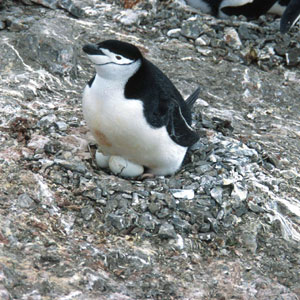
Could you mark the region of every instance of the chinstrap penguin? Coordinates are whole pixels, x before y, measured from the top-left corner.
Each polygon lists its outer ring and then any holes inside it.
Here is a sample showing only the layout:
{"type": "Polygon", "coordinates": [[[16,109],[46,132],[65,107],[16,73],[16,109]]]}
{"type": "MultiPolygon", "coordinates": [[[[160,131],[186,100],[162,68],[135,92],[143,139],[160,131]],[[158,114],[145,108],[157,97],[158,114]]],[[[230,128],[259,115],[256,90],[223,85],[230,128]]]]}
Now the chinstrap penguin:
{"type": "Polygon", "coordinates": [[[83,91],[83,114],[89,128],[96,140],[102,152],[101,157],[103,166],[109,165],[109,157],[121,157],[138,166],[143,166],[147,168],[147,172],[157,175],[169,175],[174,173],[180,168],[188,148],[198,141],[199,136],[191,126],[191,108],[198,97],[199,88],[185,101],[173,84],[162,71],[143,56],[138,48],[129,43],[116,40],[108,40],[95,44],[84,45],[83,50],[95,66],[96,74],[89,82],[83,91]]]}
{"type": "Polygon", "coordinates": [[[200,10],[205,13],[211,14],[217,17],[224,18],[234,15],[242,15],[250,19],[255,19],[264,14],[270,13],[282,16],[280,26],[280,32],[285,33],[298,21],[300,14],[300,0],[186,0],[187,4],[195,8],[200,10]]]}

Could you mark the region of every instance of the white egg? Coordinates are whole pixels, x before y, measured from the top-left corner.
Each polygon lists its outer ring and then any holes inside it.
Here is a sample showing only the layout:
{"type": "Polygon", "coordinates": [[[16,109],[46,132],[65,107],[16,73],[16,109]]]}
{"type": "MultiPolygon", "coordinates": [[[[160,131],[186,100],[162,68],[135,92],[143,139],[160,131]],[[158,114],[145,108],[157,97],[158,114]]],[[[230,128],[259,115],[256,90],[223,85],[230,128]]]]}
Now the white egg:
{"type": "Polygon", "coordinates": [[[101,152],[96,151],[95,157],[96,161],[96,164],[101,168],[107,168],[108,166],[108,162],[110,157],[108,156],[103,155],[101,152]]]}
{"type": "Polygon", "coordinates": [[[110,169],[115,175],[119,175],[125,177],[135,177],[141,175],[144,171],[144,167],[127,160],[122,157],[118,156],[111,156],[108,163],[110,169]]]}

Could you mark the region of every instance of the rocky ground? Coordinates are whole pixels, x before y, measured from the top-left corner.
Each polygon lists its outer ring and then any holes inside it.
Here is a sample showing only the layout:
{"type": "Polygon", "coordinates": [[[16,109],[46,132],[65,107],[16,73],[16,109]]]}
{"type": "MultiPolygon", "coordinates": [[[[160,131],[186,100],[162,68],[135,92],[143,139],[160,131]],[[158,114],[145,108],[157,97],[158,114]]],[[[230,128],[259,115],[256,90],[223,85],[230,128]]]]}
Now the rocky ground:
{"type": "Polygon", "coordinates": [[[279,33],[279,20],[269,15],[250,23],[242,18],[220,20],[191,11],[175,2],[143,1],[128,11],[120,1],[9,1],[0,1],[1,100],[0,143],[0,299],[125,299],[299,299],[300,226],[300,175],[300,98],[300,37],[299,24],[284,36],[279,33]],[[197,87],[201,87],[201,97],[195,105],[194,124],[202,138],[191,150],[185,164],[176,175],[139,181],[122,179],[97,168],[91,155],[96,147],[88,131],[81,112],[81,92],[94,71],[80,48],[86,43],[111,38],[126,40],[140,47],[146,57],[158,65],[172,80],[185,97],[197,87]]]}

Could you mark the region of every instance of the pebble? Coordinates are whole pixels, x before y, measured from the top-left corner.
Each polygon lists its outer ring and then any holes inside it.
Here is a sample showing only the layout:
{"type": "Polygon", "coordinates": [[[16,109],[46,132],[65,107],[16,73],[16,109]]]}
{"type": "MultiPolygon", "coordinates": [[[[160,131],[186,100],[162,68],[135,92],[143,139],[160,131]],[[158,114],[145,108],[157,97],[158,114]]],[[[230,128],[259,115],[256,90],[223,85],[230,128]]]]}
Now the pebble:
{"type": "Polygon", "coordinates": [[[33,206],[34,204],[34,200],[27,194],[22,194],[18,197],[17,204],[18,206],[22,208],[29,208],[33,206]]]}
{"type": "Polygon", "coordinates": [[[123,216],[112,213],[111,213],[107,215],[107,221],[114,227],[118,230],[120,231],[126,228],[127,228],[127,224],[125,222],[125,218],[123,216]]]}
{"type": "Polygon", "coordinates": [[[59,159],[55,159],[54,162],[55,164],[59,165],[68,170],[75,172],[83,173],[87,173],[87,169],[85,164],[80,161],[70,161],[59,159]]]}
{"type": "Polygon", "coordinates": [[[68,129],[69,125],[66,123],[62,121],[57,121],[59,122],[55,122],[56,127],[57,126],[59,131],[66,131],[68,129]]]}
{"type": "Polygon", "coordinates": [[[172,223],[174,227],[176,230],[177,231],[181,233],[183,232],[187,233],[191,232],[192,228],[191,224],[189,222],[182,219],[177,215],[173,215],[172,218],[172,223]]]}
{"type": "Polygon", "coordinates": [[[188,20],[183,22],[181,29],[181,35],[185,36],[183,37],[191,38],[196,40],[199,36],[201,32],[201,28],[195,18],[189,18],[188,20]]]}
{"type": "Polygon", "coordinates": [[[81,210],[81,213],[84,220],[87,221],[91,220],[91,219],[95,213],[95,212],[94,208],[90,206],[85,206],[87,207],[83,207],[81,210]]]}
{"type": "Polygon", "coordinates": [[[50,139],[48,137],[40,135],[33,135],[27,145],[28,148],[35,150],[40,149],[44,149],[45,145],[49,143],[50,141],[50,139]]]}
{"type": "Polygon", "coordinates": [[[2,30],[6,28],[6,26],[5,21],[4,23],[1,19],[0,21],[0,30],[2,30]]]}
{"type": "Polygon", "coordinates": [[[57,118],[55,114],[50,114],[48,115],[47,115],[41,118],[39,122],[38,121],[37,126],[41,128],[46,129],[53,125],[54,125],[57,120],[57,118]]]}
{"type": "Polygon", "coordinates": [[[210,43],[210,38],[208,36],[204,35],[203,35],[199,37],[195,40],[195,46],[208,46],[210,43]]]}
{"type": "Polygon", "coordinates": [[[189,199],[187,200],[193,199],[195,195],[194,190],[190,189],[170,189],[171,194],[176,198],[179,199],[189,199]]]}
{"type": "Polygon", "coordinates": [[[177,235],[176,233],[173,225],[166,222],[167,223],[164,223],[160,226],[158,234],[160,238],[165,239],[176,239],[177,235]]]}
{"type": "Polygon", "coordinates": [[[167,32],[167,36],[175,38],[178,38],[180,36],[181,30],[180,28],[175,28],[177,29],[172,29],[167,32]]]}
{"type": "Polygon", "coordinates": [[[239,184],[234,184],[234,186],[233,190],[231,194],[232,197],[240,202],[243,201],[245,201],[247,198],[248,191],[243,187],[239,184]]]}
{"type": "Polygon", "coordinates": [[[121,11],[120,15],[116,17],[117,20],[124,25],[129,26],[134,24],[138,24],[142,16],[146,16],[147,14],[148,13],[144,10],[134,10],[126,9],[128,10],[121,11]]]}
{"type": "Polygon", "coordinates": [[[234,28],[230,27],[226,27],[224,31],[224,40],[228,45],[234,49],[240,49],[242,45],[242,43],[239,37],[239,35],[237,31],[234,28]]]}
{"type": "Polygon", "coordinates": [[[160,223],[151,213],[147,212],[146,212],[142,214],[139,219],[139,225],[144,228],[148,230],[154,230],[159,223],[160,225],[160,223]]]}
{"type": "Polygon", "coordinates": [[[210,196],[211,194],[212,198],[216,200],[216,202],[220,204],[221,205],[223,201],[222,202],[222,197],[223,191],[222,187],[217,187],[219,186],[215,187],[210,191],[210,196]]]}
{"type": "Polygon", "coordinates": [[[286,54],[286,64],[289,66],[297,66],[300,62],[300,48],[295,48],[288,50],[288,52],[286,54]]]}

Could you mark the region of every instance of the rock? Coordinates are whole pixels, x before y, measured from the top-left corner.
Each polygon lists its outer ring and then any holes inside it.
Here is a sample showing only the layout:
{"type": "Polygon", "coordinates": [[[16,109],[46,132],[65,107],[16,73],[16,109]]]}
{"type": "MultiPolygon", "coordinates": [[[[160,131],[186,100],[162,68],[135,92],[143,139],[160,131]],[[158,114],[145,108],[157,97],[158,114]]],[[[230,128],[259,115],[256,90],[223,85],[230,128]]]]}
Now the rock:
{"type": "Polygon", "coordinates": [[[208,46],[210,43],[210,38],[208,36],[204,35],[201,36],[197,38],[196,37],[195,44],[197,46],[208,46]]]}
{"type": "Polygon", "coordinates": [[[55,159],[54,162],[56,164],[60,166],[61,166],[66,169],[74,172],[85,173],[87,172],[87,170],[86,166],[82,163],[78,161],[70,161],[59,159],[55,159]]]}
{"type": "Polygon", "coordinates": [[[66,131],[68,128],[69,127],[68,124],[62,121],[57,121],[59,122],[55,122],[56,127],[57,126],[59,131],[66,131]]]}
{"type": "Polygon", "coordinates": [[[53,30],[49,31],[49,23],[41,21],[39,23],[35,23],[21,40],[19,40],[17,46],[19,51],[24,58],[27,63],[34,62],[40,64],[51,73],[63,76],[67,75],[76,76],[77,68],[77,57],[75,48],[69,43],[64,32],[73,25],[62,20],[60,22],[56,20],[52,24],[53,30]]]}
{"type": "Polygon", "coordinates": [[[53,126],[57,119],[56,115],[54,114],[51,114],[47,115],[41,118],[37,124],[37,126],[38,126],[44,129],[44,130],[49,128],[49,127],[53,126]]]}
{"type": "Polygon", "coordinates": [[[173,224],[175,229],[180,232],[183,233],[181,232],[187,233],[191,232],[192,228],[191,224],[188,224],[190,223],[186,221],[181,219],[179,216],[175,215],[173,215],[172,218],[172,224],[173,224]]]}
{"type": "Polygon", "coordinates": [[[233,197],[237,200],[239,201],[243,201],[247,199],[247,197],[248,191],[244,188],[238,184],[234,184],[234,187],[232,192],[231,195],[233,197]]]}
{"type": "Polygon", "coordinates": [[[175,189],[171,189],[170,191],[175,198],[180,199],[193,199],[195,194],[194,191],[195,190],[185,189],[187,190],[175,189]]]}
{"type": "Polygon", "coordinates": [[[288,50],[288,52],[286,54],[286,64],[289,66],[297,66],[300,62],[300,48],[295,48],[288,50]]]}
{"type": "Polygon", "coordinates": [[[22,194],[18,197],[17,204],[18,206],[22,208],[28,208],[33,207],[34,203],[33,199],[27,194],[22,194]]]}
{"type": "Polygon", "coordinates": [[[35,150],[39,149],[43,149],[50,141],[51,140],[47,137],[39,135],[33,135],[27,145],[28,148],[35,150]]]}
{"type": "Polygon", "coordinates": [[[213,188],[210,192],[210,194],[216,201],[218,203],[221,205],[223,201],[222,200],[223,189],[220,187],[217,187],[213,188]]]}
{"type": "Polygon", "coordinates": [[[113,214],[115,213],[110,213],[107,217],[107,221],[114,227],[118,230],[122,230],[128,227],[128,224],[126,222],[124,217],[119,215],[113,214]]]}
{"type": "Polygon", "coordinates": [[[6,28],[6,26],[5,22],[4,22],[0,20],[0,30],[4,30],[2,29],[6,28]]]}
{"type": "Polygon", "coordinates": [[[139,225],[144,228],[148,230],[153,230],[157,227],[156,226],[160,224],[160,222],[153,216],[150,213],[146,212],[147,213],[143,213],[139,219],[139,225]]]}
{"type": "Polygon", "coordinates": [[[180,28],[175,28],[177,29],[172,29],[167,32],[167,36],[175,38],[178,38],[180,36],[181,30],[180,28]]]}
{"type": "Polygon", "coordinates": [[[158,234],[160,238],[165,239],[175,239],[177,236],[175,231],[173,225],[172,225],[168,223],[164,223],[160,226],[158,234]]]}
{"type": "Polygon", "coordinates": [[[186,21],[183,22],[181,29],[181,35],[182,35],[188,38],[197,39],[199,36],[201,32],[201,28],[196,20],[199,20],[193,16],[186,21]]]}
{"type": "Polygon", "coordinates": [[[90,206],[85,206],[87,207],[84,207],[81,209],[81,213],[84,220],[87,221],[91,220],[91,219],[93,216],[95,212],[94,208],[90,206]]]}
{"type": "Polygon", "coordinates": [[[232,28],[228,27],[230,28],[225,28],[224,33],[224,39],[227,44],[234,49],[240,49],[242,45],[242,43],[237,32],[234,28],[232,28]]]}
{"type": "MultiPolygon", "coordinates": [[[[84,12],[80,7],[76,6],[72,0],[59,0],[57,4],[57,6],[67,11],[72,15],[78,18],[82,17],[84,14],[84,12]]],[[[41,0],[37,0],[39,1],[41,0]]]]}
{"type": "Polygon", "coordinates": [[[21,19],[17,19],[9,16],[6,20],[6,26],[8,30],[17,32],[20,31],[24,30],[28,28],[28,25],[24,24],[21,19]]]}
{"type": "Polygon", "coordinates": [[[139,22],[141,17],[147,15],[147,12],[144,10],[133,10],[127,9],[129,10],[122,11],[120,15],[117,18],[118,21],[123,24],[127,26],[140,23],[139,22]]]}

